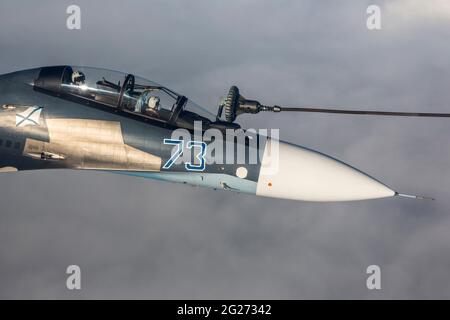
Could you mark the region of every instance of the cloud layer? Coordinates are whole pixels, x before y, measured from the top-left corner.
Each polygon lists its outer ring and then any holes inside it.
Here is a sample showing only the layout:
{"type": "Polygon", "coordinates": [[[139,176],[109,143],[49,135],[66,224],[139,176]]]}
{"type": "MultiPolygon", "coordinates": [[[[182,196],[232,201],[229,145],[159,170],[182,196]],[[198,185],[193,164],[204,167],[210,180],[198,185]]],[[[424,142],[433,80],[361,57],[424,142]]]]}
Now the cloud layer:
{"type": "MultiPolygon", "coordinates": [[[[301,114],[243,116],[239,121],[244,127],[281,128],[281,138],[330,154],[374,176],[398,191],[434,196],[435,202],[394,199],[335,204],[318,204],[268,199],[135,178],[97,173],[62,171],[26,172],[0,175],[1,212],[0,217],[0,298],[415,298],[450,298],[449,211],[450,164],[449,121],[440,119],[401,119],[301,114]],[[79,264],[82,270],[82,291],[72,292],[65,288],[65,268],[70,264],[79,264]],[[366,266],[378,264],[382,271],[382,290],[374,292],[366,289],[366,266]]],[[[212,110],[231,85],[238,84],[244,96],[265,102],[293,106],[306,105],[444,112],[449,111],[450,57],[448,5],[443,1],[354,1],[336,2],[324,1],[160,1],[138,1],[78,2],[82,10],[82,30],[72,31],[65,29],[65,10],[70,1],[29,3],[3,0],[0,6],[0,73],[44,65],[67,64],[96,66],[132,72],[171,87],[212,110]],[[366,27],[366,7],[375,2],[382,7],[382,31],[368,31],[366,27]]]]}

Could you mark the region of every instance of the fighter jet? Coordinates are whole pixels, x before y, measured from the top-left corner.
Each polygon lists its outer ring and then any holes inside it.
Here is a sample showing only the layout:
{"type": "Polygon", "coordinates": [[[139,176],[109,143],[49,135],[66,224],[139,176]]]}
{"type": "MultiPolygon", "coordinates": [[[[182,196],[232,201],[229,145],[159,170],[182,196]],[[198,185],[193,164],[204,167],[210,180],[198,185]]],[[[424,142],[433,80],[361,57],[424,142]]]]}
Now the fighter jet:
{"type": "Polygon", "coordinates": [[[14,72],[0,76],[0,172],[13,172],[25,170],[57,169],[94,170],[233,191],[267,197],[319,202],[364,200],[397,196],[424,198],[402,194],[365,173],[327,155],[301,146],[279,140],[277,136],[241,128],[235,121],[238,116],[245,113],[255,114],[262,111],[277,112],[288,111],[397,116],[449,117],[449,114],[343,110],[316,108],[295,108],[263,105],[257,101],[244,98],[234,85],[219,105],[217,114],[213,114],[173,90],[132,74],[96,68],[64,65],[44,67],[14,72]]]}

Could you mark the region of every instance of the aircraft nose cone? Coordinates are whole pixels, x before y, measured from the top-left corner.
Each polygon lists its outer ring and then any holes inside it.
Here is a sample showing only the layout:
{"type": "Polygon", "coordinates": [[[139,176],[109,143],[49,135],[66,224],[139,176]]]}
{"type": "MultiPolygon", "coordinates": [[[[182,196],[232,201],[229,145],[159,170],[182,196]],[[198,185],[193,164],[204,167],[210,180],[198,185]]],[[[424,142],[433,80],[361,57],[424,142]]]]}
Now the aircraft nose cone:
{"type": "Polygon", "coordinates": [[[256,194],[262,196],[309,201],[349,201],[381,198],[395,196],[395,192],[380,182],[366,174],[340,161],[315,151],[302,147],[279,141],[278,158],[276,154],[276,142],[268,139],[264,152],[261,169],[258,181],[256,194]]]}

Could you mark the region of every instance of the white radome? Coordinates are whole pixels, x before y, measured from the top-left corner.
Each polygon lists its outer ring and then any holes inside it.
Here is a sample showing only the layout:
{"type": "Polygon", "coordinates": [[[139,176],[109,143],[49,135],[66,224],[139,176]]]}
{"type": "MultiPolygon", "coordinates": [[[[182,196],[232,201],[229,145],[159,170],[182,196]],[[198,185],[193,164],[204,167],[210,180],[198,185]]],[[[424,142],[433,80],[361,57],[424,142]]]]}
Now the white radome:
{"type": "Polygon", "coordinates": [[[278,158],[272,147],[273,142],[268,138],[262,161],[262,165],[258,181],[256,194],[261,196],[299,200],[324,202],[333,201],[348,201],[372,199],[390,197],[398,194],[385,185],[366,174],[340,161],[328,156],[306,148],[283,142],[279,142],[278,158]]]}

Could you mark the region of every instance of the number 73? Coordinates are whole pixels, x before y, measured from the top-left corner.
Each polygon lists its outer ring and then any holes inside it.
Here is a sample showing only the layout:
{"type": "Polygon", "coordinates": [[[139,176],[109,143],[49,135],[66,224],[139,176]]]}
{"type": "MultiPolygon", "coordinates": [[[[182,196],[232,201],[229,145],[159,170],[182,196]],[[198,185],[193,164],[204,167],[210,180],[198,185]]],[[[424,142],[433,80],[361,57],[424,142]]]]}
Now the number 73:
{"type": "MultiPolygon", "coordinates": [[[[185,165],[186,170],[191,171],[205,171],[205,160],[206,148],[207,146],[205,142],[201,141],[187,141],[187,148],[191,149],[195,148],[199,148],[200,150],[196,155],[196,159],[198,159],[200,163],[198,164],[193,164],[190,162],[186,162],[185,165]]],[[[172,155],[162,167],[164,169],[169,169],[175,162],[183,153],[184,145],[184,141],[177,139],[164,139],[164,144],[173,145],[177,147],[176,151],[172,155]]]]}

